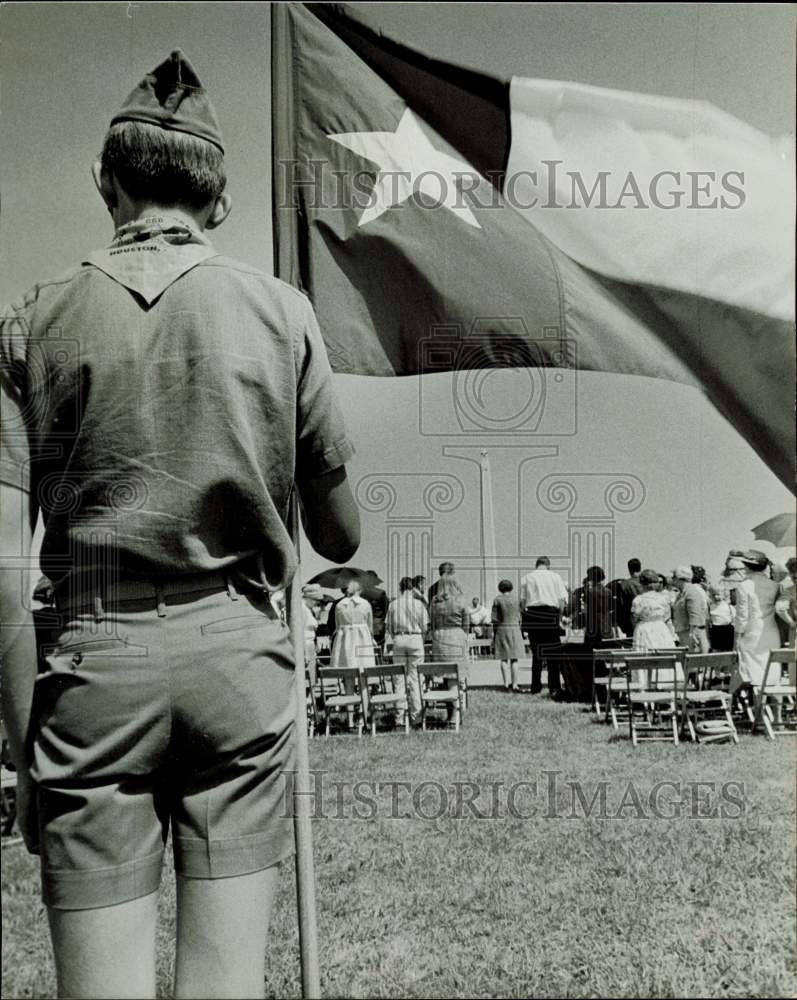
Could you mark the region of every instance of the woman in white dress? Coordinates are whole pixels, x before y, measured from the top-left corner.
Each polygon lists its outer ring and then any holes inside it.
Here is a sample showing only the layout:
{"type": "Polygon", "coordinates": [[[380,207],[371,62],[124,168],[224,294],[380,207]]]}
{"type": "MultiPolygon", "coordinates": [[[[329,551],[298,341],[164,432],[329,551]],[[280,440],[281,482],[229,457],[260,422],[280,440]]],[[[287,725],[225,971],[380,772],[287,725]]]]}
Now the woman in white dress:
{"type": "Polygon", "coordinates": [[[639,579],[644,591],[635,597],[631,606],[631,615],[633,627],[633,649],[641,651],[675,648],[675,642],[671,626],[671,602],[669,594],[660,590],[660,577],[658,573],[647,568],[640,575],[639,579]]]}
{"type": "MultiPolygon", "coordinates": [[[[330,666],[334,668],[352,668],[361,671],[366,667],[375,665],[375,646],[372,632],[373,624],[372,609],[370,603],[360,596],[361,585],[353,579],[347,586],[346,596],[335,605],[335,623],[336,629],[330,657],[330,666]]],[[[356,689],[354,674],[344,679],[344,689],[347,694],[354,694],[356,689]]],[[[349,731],[354,729],[354,708],[347,711],[349,731]]]]}
{"type": "MultiPolygon", "coordinates": [[[[676,644],[672,624],[672,600],[669,592],[661,590],[660,574],[653,570],[648,569],[641,572],[639,580],[643,587],[643,592],[635,597],[631,606],[631,617],[633,628],[633,651],[665,650],[675,648],[676,644]]],[[[641,670],[632,672],[632,679],[635,683],[642,684],[648,681],[648,674],[641,670]]],[[[676,663],[675,676],[680,684],[683,680],[683,671],[680,663],[676,663]]]]}
{"type": "Polygon", "coordinates": [[[330,662],[331,667],[352,667],[361,670],[368,666],[375,666],[374,641],[372,631],[373,616],[370,603],[360,595],[361,585],[354,580],[349,583],[346,596],[337,603],[335,610],[335,619],[336,629],[330,662]]]}
{"type": "Polygon", "coordinates": [[[740,557],[746,568],[747,577],[736,586],[735,644],[738,655],[738,664],[733,673],[730,690],[734,691],[746,684],[758,687],[762,683],[770,650],[780,646],[780,636],[775,617],[775,607],[780,587],[765,574],[769,561],[765,554],[756,550],[749,550],[740,557]]]}

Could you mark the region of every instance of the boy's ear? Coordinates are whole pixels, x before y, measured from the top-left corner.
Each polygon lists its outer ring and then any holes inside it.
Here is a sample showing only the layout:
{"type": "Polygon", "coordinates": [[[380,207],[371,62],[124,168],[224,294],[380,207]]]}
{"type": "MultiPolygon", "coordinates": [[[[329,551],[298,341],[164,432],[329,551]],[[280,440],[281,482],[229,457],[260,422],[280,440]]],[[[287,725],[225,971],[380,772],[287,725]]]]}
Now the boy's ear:
{"type": "Polygon", "coordinates": [[[221,225],[230,213],[232,206],[232,200],[230,195],[226,193],[222,193],[215,201],[210,214],[205,224],[205,228],[210,229],[214,229],[221,225]]]}
{"type": "Polygon", "coordinates": [[[117,198],[110,175],[102,169],[100,160],[94,162],[91,169],[93,180],[98,191],[110,212],[117,206],[117,198]]]}

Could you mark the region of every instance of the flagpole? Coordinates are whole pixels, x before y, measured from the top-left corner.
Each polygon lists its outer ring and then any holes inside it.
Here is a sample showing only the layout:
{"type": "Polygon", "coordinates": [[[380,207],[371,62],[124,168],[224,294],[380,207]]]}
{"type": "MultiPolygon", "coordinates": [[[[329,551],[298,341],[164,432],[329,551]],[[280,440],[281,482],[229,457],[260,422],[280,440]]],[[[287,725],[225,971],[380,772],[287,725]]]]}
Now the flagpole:
{"type": "MultiPolygon", "coordinates": [[[[296,856],[296,885],[302,992],[304,1000],[315,1000],[321,996],[316,909],[314,867],[310,805],[311,799],[305,678],[304,626],[301,590],[301,564],[298,498],[294,489],[290,512],[290,528],[297,559],[297,566],[288,593],[288,617],[295,664],[295,740],[296,758],[293,791],[293,809],[296,856]]],[[[290,88],[290,45],[287,7],[279,3],[271,3],[272,198],[272,219],[275,275],[290,282],[293,277],[293,224],[285,216],[289,204],[286,180],[280,164],[290,162],[292,133],[292,94],[290,88]]]]}
{"type": "Polygon", "coordinates": [[[491,594],[497,592],[496,558],[497,554],[492,486],[491,468],[489,454],[486,449],[482,449],[480,456],[480,490],[481,546],[483,585],[486,599],[489,603],[491,594]],[[488,570],[488,562],[492,563],[488,570]]]}
{"type": "Polygon", "coordinates": [[[297,567],[288,592],[288,618],[295,663],[295,744],[296,756],[293,795],[294,832],[296,853],[296,884],[302,991],[304,1000],[317,1000],[321,995],[316,910],[314,866],[310,804],[313,793],[310,784],[309,754],[307,728],[307,710],[305,681],[304,626],[302,610],[298,501],[295,493],[292,500],[291,527],[297,558],[297,567]]]}

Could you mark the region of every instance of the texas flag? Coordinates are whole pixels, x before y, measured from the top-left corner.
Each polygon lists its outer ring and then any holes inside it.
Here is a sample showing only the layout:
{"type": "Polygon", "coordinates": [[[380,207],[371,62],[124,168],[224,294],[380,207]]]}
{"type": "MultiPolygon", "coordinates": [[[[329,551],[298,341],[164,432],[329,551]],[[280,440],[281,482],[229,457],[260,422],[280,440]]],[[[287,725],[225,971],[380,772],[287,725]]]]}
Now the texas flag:
{"type": "Polygon", "coordinates": [[[334,371],[381,376],[512,366],[591,370],[661,378],[699,386],[790,489],[794,483],[793,158],[772,139],[706,103],[638,95],[565,82],[513,78],[510,82],[424,56],[373,31],[344,8],[325,4],[275,4],[272,45],[276,272],[311,295],[334,371]]]}

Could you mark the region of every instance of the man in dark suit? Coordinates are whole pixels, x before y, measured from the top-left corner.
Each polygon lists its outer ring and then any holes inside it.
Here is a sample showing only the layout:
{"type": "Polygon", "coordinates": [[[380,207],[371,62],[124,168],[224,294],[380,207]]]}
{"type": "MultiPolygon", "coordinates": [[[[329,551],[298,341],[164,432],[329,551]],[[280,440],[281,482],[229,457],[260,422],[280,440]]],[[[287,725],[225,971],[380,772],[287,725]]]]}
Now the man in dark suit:
{"type": "Polygon", "coordinates": [[[336,631],[336,606],[347,596],[347,587],[340,588],[341,596],[335,600],[330,604],[327,622],[327,627],[329,638],[329,649],[332,650],[336,631]]]}
{"type": "MultiPolygon", "coordinates": [[[[614,636],[615,617],[615,600],[609,588],[604,585],[605,573],[600,566],[592,566],[587,569],[583,586],[573,591],[567,610],[574,627],[584,629],[583,653],[563,657],[562,674],[567,693],[566,700],[576,700],[589,703],[591,696],[592,664],[592,652],[610,643],[614,636]]],[[[601,662],[595,665],[601,675],[605,674],[605,665],[601,662]]]]}
{"type": "Polygon", "coordinates": [[[615,580],[610,584],[610,589],[615,600],[616,622],[626,636],[630,636],[634,633],[631,618],[631,605],[635,597],[644,590],[639,580],[641,565],[639,558],[631,558],[627,564],[629,574],[628,578],[615,580]]]}
{"type": "Polygon", "coordinates": [[[373,616],[372,632],[376,645],[381,649],[384,643],[385,635],[385,621],[388,605],[388,599],[384,590],[378,585],[383,582],[375,571],[369,569],[368,573],[372,580],[370,584],[362,590],[361,595],[371,605],[373,616]]]}

